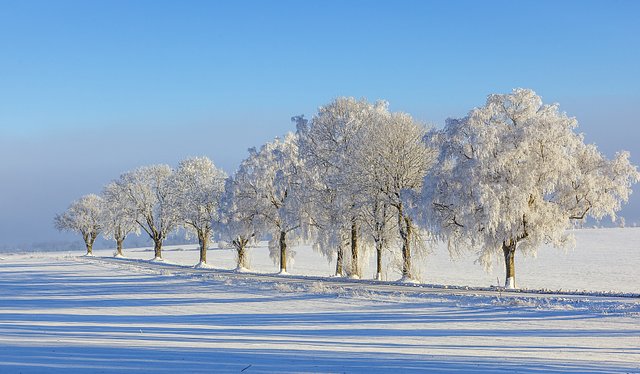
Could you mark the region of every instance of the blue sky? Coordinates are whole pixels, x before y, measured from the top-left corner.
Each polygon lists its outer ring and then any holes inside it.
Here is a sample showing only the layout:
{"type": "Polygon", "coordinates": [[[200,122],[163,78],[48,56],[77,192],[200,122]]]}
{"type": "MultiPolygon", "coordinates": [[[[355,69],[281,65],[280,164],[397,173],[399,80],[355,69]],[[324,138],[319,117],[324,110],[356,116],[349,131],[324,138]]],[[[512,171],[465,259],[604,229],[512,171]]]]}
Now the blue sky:
{"type": "MultiPolygon", "coordinates": [[[[250,148],[292,129],[289,117],[303,113],[311,117],[317,107],[340,95],[389,100],[392,109],[405,111],[434,126],[442,126],[446,117],[462,116],[472,108],[483,104],[487,94],[507,92],[516,87],[534,88],[546,102],[559,102],[562,110],[577,117],[588,142],[595,142],[608,156],[620,149],[630,150],[635,164],[640,163],[640,134],[636,112],[640,105],[640,1],[233,1],[4,1],[0,1],[0,245],[67,239],[52,229],[51,218],[82,194],[96,191],[120,173],[140,165],[163,162],[175,165],[181,158],[205,154],[231,173],[250,148]]],[[[634,195],[623,213],[629,222],[640,221],[640,197],[634,195]]]]}

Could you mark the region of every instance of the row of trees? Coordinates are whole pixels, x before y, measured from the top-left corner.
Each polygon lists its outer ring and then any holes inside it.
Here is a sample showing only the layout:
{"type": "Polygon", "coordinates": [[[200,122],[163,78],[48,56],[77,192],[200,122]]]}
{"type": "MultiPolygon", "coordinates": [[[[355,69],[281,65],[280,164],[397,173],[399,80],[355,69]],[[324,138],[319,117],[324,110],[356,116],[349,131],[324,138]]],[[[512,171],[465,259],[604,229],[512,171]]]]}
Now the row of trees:
{"type": "Polygon", "coordinates": [[[640,177],[625,151],[608,160],[576,132],[577,120],[560,112],[557,105],[545,105],[532,90],[517,89],[508,94],[490,95],[483,107],[474,109],[464,118],[448,120],[443,130],[429,129],[405,113],[390,112],[387,102],[371,102],[342,97],[320,108],[311,120],[295,116],[296,132],[263,145],[260,149],[253,148],[231,178],[205,157],[183,160],[175,170],[166,165],[145,166],[127,173],[105,187],[101,195],[86,195],[72,204],[66,212],[55,217],[56,228],[81,232],[90,254],[94,239],[101,233],[117,242],[118,255],[122,255],[122,243],[128,234],[146,232],[155,244],[155,260],[162,259],[162,243],[169,233],[181,227],[200,242],[200,264],[206,264],[206,251],[214,235],[237,251],[238,267],[246,266],[246,248],[260,239],[268,239],[271,256],[283,274],[295,253],[289,248],[300,241],[309,242],[330,261],[335,261],[337,276],[361,277],[361,253],[372,248],[377,260],[376,277],[381,279],[383,252],[397,253],[404,280],[414,279],[412,258],[428,249],[430,243],[446,241],[452,254],[476,253],[481,263],[489,267],[497,256],[504,256],[506,272],[505,287],[516,288],[514,261],[516,250],[532,254],[544,242],[563,248],[572,242],[567,232],[573,221],[610,216],[613,220],[640,177]]]}

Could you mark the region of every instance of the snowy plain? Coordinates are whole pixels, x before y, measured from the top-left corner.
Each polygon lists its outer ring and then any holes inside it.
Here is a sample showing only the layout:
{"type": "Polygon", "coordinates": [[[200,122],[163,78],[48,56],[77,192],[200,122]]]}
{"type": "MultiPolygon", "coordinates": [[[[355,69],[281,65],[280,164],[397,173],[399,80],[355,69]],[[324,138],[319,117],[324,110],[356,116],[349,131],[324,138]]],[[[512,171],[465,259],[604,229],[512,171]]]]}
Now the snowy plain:
{"type": "MultiPolygon", "coordinates": [[[[0,261],[0,373],[160,372],[426,372],[640,372],[640,299],[634,298],[504,293],[387,285],[377,287],[375,283],[234,273],[232,251],[215,248],[209,251],[209,264],[217,269],[198,270],[189,268],[198,262],[198,253],[190,246],[172,246],[163,251],[167,264],[147,262],[154,255],[148,248],[125,249],[126,259],[112,259],[112,250],[96,251],[94,258],[67,253],[2,254],[0,261]]],[[[516,270],[520,287],[532,288],[639,293],[640,284],[640,228],[576,230],[577,248],[566,253],[543,247],[536,259],[519,257],[516,270]]],[[[499,264],[488,274],[469,257],[451,263],[444,247],[426,258],[421,272],[426,283],[478,287],[494,286],[503,276],[499,264]]],[[[331,274],[334,266],[307,247],[300,247],[290,273],[323,277],[331,274]]],[[[252,268],[261,273],[276,273],[265,247],[251,250],[252,268]]],[[[387,278],[394,281],[398,275],[389,270],[387,278]]]]}

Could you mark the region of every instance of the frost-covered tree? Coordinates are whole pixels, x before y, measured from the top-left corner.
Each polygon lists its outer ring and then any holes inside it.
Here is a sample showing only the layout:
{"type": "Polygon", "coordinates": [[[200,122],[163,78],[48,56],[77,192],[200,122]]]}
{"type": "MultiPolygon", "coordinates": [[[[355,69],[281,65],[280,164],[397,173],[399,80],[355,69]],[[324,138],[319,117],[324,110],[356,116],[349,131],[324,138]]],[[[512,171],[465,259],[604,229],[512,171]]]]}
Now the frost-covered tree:
{"type": "Polygon", "coordinates": [[[181,222],[177,209],[175,187],[171,184],[173,171],[170,166],[162,164],[145,166],[124,174],[116,181],[126,192],[128,202],[134,209],[136,223],[147,233],[154,243],[154,260],[162,261],[162,245],[168,234],[178,227],[181,222]]]}
{"type": "Polygon", "coordinates": [[[235,182],[238,188],[235,193],[235,199],[238,205],[249,210],[243,214],[254,214],[263,230],[271,234],[269,245],[271,256],[275,263],[279,263],[281,273],[286,273],[288,261],[292,258],[295,253],[287,249],[289,242],[294,239],[301,230],[304,223],[302,202],[298,193],[301,184],[300,175],[302,164],[298,154],[298,147],[296,136],[290,133],[282,139],[277,139],[264,145],[258,150],[253,148],[249,150],[249,157],[242,162],[236,174],[235,182]]]}
{"type": "Polygon", "coordinates": [[[184,160],[180,163],[173,175],[171,184],[175,191],[175,201],[177,212],[182,221],[187,233],[192,233],[197,236],[200,248],[200,254],[199,267],[207,264],[207,251],[211,237],[213,223],[219,219],[220,205],[227,176],[225,172],[215,166],[213,162],[207,157],[196,157],[184,160]]]}
{"type": "Polygon", "coordinates": [[[362,140],[362,128],[372,120],[378,110],[384,110],[385,106],[383,102],[372,104],[366,101],[343,97],[319,108],[318,112],[309,123],[300,117],[295,117],[300,145],[300,155],[304,159],[306,170],[305,177],[306,191],[309,203],[314,207],[310,209],[312,223],[317,229],[313,246],[330,259],[337,254],[336,275],[343,276],[343,267],[344,249],[348,246],[351,254],[349,274],[354,277],[362,275],[359,266],[359,244],[358,239],[361,235],[362,206],[364,202],[364,195],[356,183],[354,155],[362,140]]]}
{"type": "Polygon", "coordinates": [[[255,243],[260,231],[258,226],[258,216],[254,206],[254,200],[249,198],[236,199],[237,194],[242,194],[247,188],[240,183],[245,183],[242,179],[249,175],[244,173],[239,175],[240,180],[233,177],[227,178],[225,189],[221,202],[219,218],[215,223],[218,231],[222,239],[221,246],[229,247],[233,249],[236,255],[236,270],[241,271],[249,269],[248,252],[248,247],[255,243]],[[247,207],[243,204],[249,204],[247,207]]]}
{"type": "Polygon", "coordinates": [[[567,230],[573,220],[581,220],[588,216],[598,219],[608,215],[615,219],[616,213],[631,194],[631,187],[640,177],[635,166],[630,164],[628,152],[617,153],[611,161],[604,157],[594,145],[585,144],[583,136],[575,132],[577,120],[560,112],[557,105],[544,105],[540,97],[529,89],[517,89],[508,94],[490,95],[485,106],[472,110],[465,118],[448,120],[444,132],[433,138],[442,144],[439,164],[425,179],[423,195],[428,208],[430,226],[449,242],[451,250],[459,250],[466,247],[478,250],[481,262],[489,267],[496,255],[504,256],[506,272],[505,288],[516,288],[514,259],[516,250],[533,254],[543,242],[562,248],[572,242],[567,230]]]}
{"type": "Polygon", "coordinates": [[[395,225],[402,243],[402,275],[405,280],[413,279],[411,258],[413,244],[423,248],[425,242],[419,234],[414,218],[406,205],[411,203],[412,197],[420,192],[425,175],[437,159],[438,149],[425,144],[426,127],[414,121],[410,115],[403,113],[390,113],[385,106],[376,112],[375,118],[365,125],[354,159],[356,165],[353,172],[357,189],[364,192],[369,206],[369,218],[373,220],[369,225],[373,230],[378,258],[378,273],[380,273],[382,249],[386,240],[385,235],[391,207],[394,211],[396,219],[395,225]]]}
{"type": "Polygon", "coordinates": [[[103,208],[104,210],[103,200],[100,196],[93,194],[88,194],[71,203],[67,210],[63,213],[55,216],[54,221],[55,228],[61,231],[79,232],[82,236],[87,250],[87,255],[92,255],[92,248],[95,240],[102,231],[103,223],[103,208]]]}
{"type": "Polygon", "coordinates": [[[136,221],[136,211],[127,198],[127,190],[123,188],[123,185],[115,182],[110,182],[103,190],[102,194],[104,202],[104,228],[103,236],[108,239],[112,239],[116,241],[116,257],[123,257],[122,247],[124,241],[129,234],[133,233],[140,234],[140,228],[136,221]]]}
{"type": "Polygon", "coordinates": [[[383,254],[384,250],[392,246],[395,241],[397,231],[393,208],[388,203],[385,195],[377,191],[367,191],[368,202],[363,207],[362,211],[363,213],[364,231],[370,238],[373,241],[376,254],[376,274],[375,279],[379,280],[383,280],[383,254]]]}

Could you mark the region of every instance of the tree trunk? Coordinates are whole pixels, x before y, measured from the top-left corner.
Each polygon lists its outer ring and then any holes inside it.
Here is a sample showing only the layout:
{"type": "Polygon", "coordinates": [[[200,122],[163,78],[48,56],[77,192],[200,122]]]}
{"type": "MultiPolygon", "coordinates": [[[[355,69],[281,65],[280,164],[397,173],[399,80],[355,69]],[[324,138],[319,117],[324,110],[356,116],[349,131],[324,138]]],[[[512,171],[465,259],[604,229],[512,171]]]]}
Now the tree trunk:
{"type": "Polygon", "coordinates": [[[411,222],[409,218],[404,216],[402,203],[397,207],[398,211],[398,217],[397,215],[399,233],[401,237],[402,241],[402,279],[405,280],[412,279],[411,268],[411,254],[410,250],[411,228],[411,222]]]}
{"type": "Polygon", "coordinates": [[[116,238],[117,248],[117,256],[124,256],[122,251],[123,247],[124,238],[118,238],[117,240],[116,238]]]}
{"type": "Polygon", "coordinates": [[[246,255],[245,248],[246,244],[243,242],[238,243],[240,244],[238,248],[237,249],[237,253],[238,259],[237,266],[240,270],[241,267],[242,269],[246,268],[246,263],[245,265],[246,259],[246,255]]]}
{"type": "Polygon", "coordinates": [[[376,249],[376,257],[377,255],[376,262],[376,280],[382,280],[382,266],[383,246],[383,241],[384,240],[380,239],[375,242],[376,249]]]}
{"type": "Polygon", "coordinates": [[[162,239],[160,238],[154,238],[154,251],[155,255],[154,259],[158,259],[161,260],[162,258],[162,239]]]}
{"type": "Polygon", "coordinates": [[[82,235],[84,236],[83,237],[87,251],[86,255],[88,256],[92,256],[92,248],[95,240],[97,236],[97,234],[87,233],[82,235]]]}
{"type": "Polygon", "coordinates": [[[280,244],[280,272],[282,273],[286,273],[287,271],[287,266],[286,245],[286,232],[282,231],[280,233],[279,246],[280,244]]]}
{"type": "Polygon", "coordinates": [[[411,250],[410,246],[411,232],[411,222],[408,217],[404,217],[405,229],[404,227],[405,234],[403,237],[403,245],[402,249],[403,261],[403,271],[402,269],[403,278],[408,279],[412,279],[413,277],[411,270],[411,250]]]}
{"type": "Polygon", "coordinates": [[[505,289],[516,289],[515,274],[515,263],[514,261],[515,257],[515,253],[517,242],[512,240],[503,243],[502,247],[504,255],[505,261],[506,278],[505,283],[505,289]]]}
{"type": "Polygon", "coordinates": [[[242,237],[238,236],[232,242],[237,254],[237,265],[236,269],[238,270],[246,268],[246,247],[249,241],[249,240],[242,237]]]}
{"type": "Polygon", "coordinates": [[[87,251],[86,255],[88,256],[92,256],[92,251],[93,241],[89,239],[85,240],[85,243],[87,251]]]}
{"type": "Polygon", "coordinates": [[[351,257],[352,255],[351,262],[351,276],[359,278],[360,276],[360,272],[358,258],[358,244],[357,229],[357,225],[355,220],[353,218],[351,228],[351,257]]]}
{"type": "Polygon", "coordinates": [[[336,270],[335,275],[340,277],[344,276],[343,264],[344,262],[344,250],[343,245],[344,244],[340,243],[337,248],[337,255],[336,270]]]}
{"type": "Polygon", "coordinates": [[[206,264],[207,262],[207,251],[209,243],[209,235],[207,231],[205,230],[206,231],[199,230],[198,234],[200,246],[200,263],[202,264],[206,264]]]}

